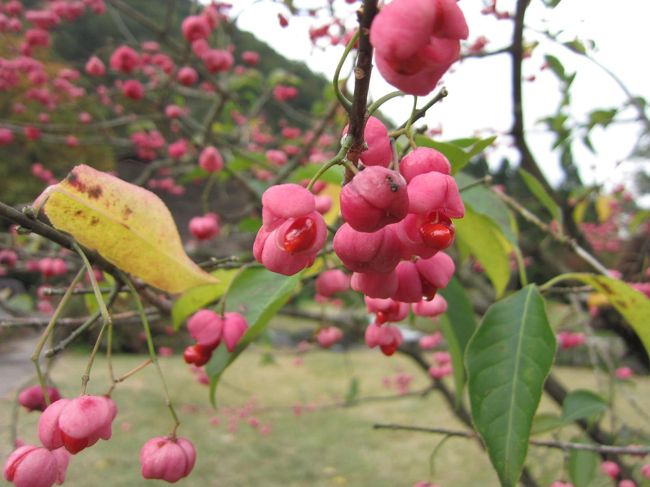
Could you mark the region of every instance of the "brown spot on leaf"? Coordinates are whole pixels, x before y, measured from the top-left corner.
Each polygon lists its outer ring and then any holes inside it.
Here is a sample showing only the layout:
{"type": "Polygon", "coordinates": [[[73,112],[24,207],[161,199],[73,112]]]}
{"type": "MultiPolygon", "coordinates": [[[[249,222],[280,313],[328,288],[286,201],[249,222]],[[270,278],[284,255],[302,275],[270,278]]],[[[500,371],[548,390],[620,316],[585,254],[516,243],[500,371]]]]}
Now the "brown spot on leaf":
{"type": "Polygon", "coordinates": [[[122,216],[125,220],[129,218],[133,212],[130,207],[126,206],[125,205],[122,212],[122,216]]]}
{"type": "Polygon", "coordinates": [[[98,185],[97,185],[88,189],[87,193],[90,198],[93,199],[98,199],[102,194],[102,188],[98,185]]]}
{"type": "Polygon", "coordinates": [[[98,224],[99,223],[99,219],[97,217],[93,216],[90,221],[90,225],[93,226],[98,224]]]}

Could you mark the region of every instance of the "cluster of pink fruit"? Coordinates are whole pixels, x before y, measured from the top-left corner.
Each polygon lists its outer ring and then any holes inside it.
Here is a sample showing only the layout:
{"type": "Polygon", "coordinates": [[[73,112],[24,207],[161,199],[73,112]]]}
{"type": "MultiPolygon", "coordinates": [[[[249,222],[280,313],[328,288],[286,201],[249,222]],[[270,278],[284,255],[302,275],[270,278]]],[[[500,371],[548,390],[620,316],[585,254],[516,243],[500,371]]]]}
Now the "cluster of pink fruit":
{"type": "Polygon", "coordinates": [[[199,367],[205,365],[210,359],[213,352],[219,345],[223,341],[228,351],[233,351],[248,328],[248,324],[244,316],[236,312],[226,312],[222,316],[209,309],[201,309],[190,317],[187,323],[188,331],[197,343],[186,348],[184,352],[184,359],[186,363],[199,367]]]}
{"type": "MultiPolygon", "coordinates": [[[[369,148],[360,155],[363,167],[341,191],[340,199],[341,213],[345,223],[337,230],[333,240],[333,249],[345,267],[353,272],[350,282],[352,288],[366,295],[369,311],[378,313],[378,319],[367,328],[366,341],[370,347],[379,346],[385,354],[392,354],[401,344],[401,334],[397,328],[383,325],[387,321],[401,321],[408,313],[408,303],[415,303],[414,312],[432,317],[443,312],[442,301],[432,301],[438,289],[447,285],[455,269],[452,259],[441,251],[453,244],[455,230],[450,218],[463,218],[464,207],[448,161],[440,152],[429,148],[417,148],[402,159],[397,170],[390,169],[392,150],[386,127],[376,118],[370,117],[363,134],[369,148]]],[[[327,239],[327,228],[323,218],[316,210],[315,195],[297,184],[284,184],[271,187],[263,195],[263,224],[257,235],[253,250],[256,260],[272,271],[287,275],[292,275],[311,265],[327,239]]],[[[325,282],[319,282],[319,296],[347,287],[347,278],[338,274],[325,282]]]]}
{"type": "MultiPolygon", "coordinates": [[[[109,440],[112,435],[112,423],[117,414],[117,407],[110,397],[103,396],[83,395],[74,399],[61,398],[58,389],[51,387],[47,388],[50,402],[49,407],[40,386],[34,386],[23,390],[19,396],[19,402],[30,411],[42,411],[38,424],[38,436],[43,446],[21,445],[10,455],[5,464],[3,473],[6,480],[13,483],[18,487],[46,487],[63,483],[71,455],[76,454],[93,445],[100,439],[109,440]]],[[[155,437],[145,443],[140,452],[141,471],[144,478],[165,480],[169,482],[175,482],[190,473],[195,463],[196,453],[192,443],[186,439],[171,437],[155,437]]]]}

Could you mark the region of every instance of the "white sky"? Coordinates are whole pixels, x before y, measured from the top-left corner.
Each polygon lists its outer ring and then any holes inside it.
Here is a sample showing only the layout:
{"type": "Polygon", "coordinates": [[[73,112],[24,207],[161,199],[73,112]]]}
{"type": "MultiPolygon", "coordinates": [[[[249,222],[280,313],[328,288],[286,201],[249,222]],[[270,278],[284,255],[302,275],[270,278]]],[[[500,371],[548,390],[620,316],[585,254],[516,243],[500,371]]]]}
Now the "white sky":
{"type": "MultiPolygon", "coordinates": [[[[528,22],[538,29],[563,30],[582,39],[594,39],[597,47],[596,58],[618,75],[633,93],[650,98],[650,71],[647,61],[647,47],[650,43],[650,2],[643,0],[564,0],[554,9],[546,9],[540,0],[532,0],[527,15],[528,22]]],[[[534,123],[540,118],[554,113],[559,98],[557,82],[550,70],[540,71],[544,53],[552,54],[561,59],[569,73],[578,69],[578,75],[574,83],[571,113],[581,120],[592,109],[619,106],[625,98],[624,93],[603,71],[561,47],[544,44],[524,65],[524,75],[536,75],[536,81],[525,83],[524,94],[526,128],[531,129],[528,140],[544,171],[553,182],[558,182],[561,174],[557,156],[550,151],[552,137],[543,133],[542,125],[534,123]]],[[[510,80],[509,56],[502,55],[488,59],[468,60],[454,66],[454,72],[443,79],[451,95],[441,104],[436,106],[425,119],[429,127],[443,126],[442,140],[473,135],[477,131],[491,129],[497,132],[506,132],[511,125],[510,80]]],[[[331,78],[342,51],[342,47],[330,48],[326,51],[312,48],[308,38],[308,27],[321,24],[310,18],[300,17],[290,18],[290,27],[283,29],[278,25],[277,13],[288,13],[282,4],[266,1],[236,0],[233,12],[239,14],[238,26],[251,32],[290,59],[302,60],[313,70],[331,78]]],[[[619,124],[604,131],[597,129],[592,133],[592,142],[599,154],[595,158],[580,144],[576,144],[575,155],[584,183],[603,183],[609,187],[616,182],[629,182],[629,174],[642,163],[625,160],[636,140],[638,127],[630,124],[619,124]]],[[[484,2],[480,0],[460,0],[459,5],[464,12],[470,28],[470,42],[482,35],[489,39],[488,50],[506,46],[511,36],[511,21],[501,21],[479,14],[484,2]]],[[[412,98],[401,98],[384,105],[383,111],[397,123],[402,123],[410,113],[412,98]]],[[[374,70],[370,94],[375,98],[394,90],[374,70]]],[[[505,155],[516,161],[516,153],[507,147],[508,139],[504,137],[502,146],[490,155],[491,162],[497,162],[505,155]]],[[[338,9],[349,12],[351,21],[355,19],[353,12],[360,2],[349,5],[342,1],[336,4],[338,9]]],[[[498,10],[514,11],[514,0],[498,0],[498,10]]],[[[294,4],[301,7],[322,4],[322,0],[296,0],[294,4]]],[[[632,118],[633,112],[628,109],[626,118],[632,118]]],[[[574,39],[566,35],[562,41],[574,39]]],[[[644,161],[646,172],[650,166],[644,161]]]]}

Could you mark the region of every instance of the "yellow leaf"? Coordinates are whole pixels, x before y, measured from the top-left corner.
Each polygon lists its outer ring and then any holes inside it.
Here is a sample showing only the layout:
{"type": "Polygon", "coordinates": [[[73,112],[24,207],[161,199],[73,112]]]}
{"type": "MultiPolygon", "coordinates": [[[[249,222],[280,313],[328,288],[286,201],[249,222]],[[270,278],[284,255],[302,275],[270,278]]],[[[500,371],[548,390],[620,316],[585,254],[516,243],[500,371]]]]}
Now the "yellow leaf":
{"type": "Polygon", "coordinates": [[[72,169],[67,178],[45,190],[34,203],[37,210],[42,208],[54,227],[70,234],[81,244],[96,251],[115,266],[157,288],[172,293],[180,293],[196,286],[218,282],[214,277],[200,269],[185,253],[174,221],[167,207],[156,195],[145,189],[123,181],[118,178],[85,165],[79,165],[72,169]]]}
{"type": "Polygon", "coordinates": [[[612,197],[606,196],[599,196],[596,201],[596,209],[598,217],[599,222],[602,223],[606,222],[610,217],[612,213],[612,208],[611,204],[616,200],[612,197]]]}

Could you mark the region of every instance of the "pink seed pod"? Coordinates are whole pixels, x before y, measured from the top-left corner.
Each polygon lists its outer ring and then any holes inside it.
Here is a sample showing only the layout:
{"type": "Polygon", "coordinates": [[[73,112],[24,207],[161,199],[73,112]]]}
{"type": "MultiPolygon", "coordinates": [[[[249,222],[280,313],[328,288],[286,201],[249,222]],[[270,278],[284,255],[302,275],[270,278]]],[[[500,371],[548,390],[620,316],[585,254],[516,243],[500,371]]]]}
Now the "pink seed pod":
{"type": "Polygon", "coordinates": [[[196,340],[198,344],[208,348],[216,348],[221,340],[224,327],[224,322],[220,315],[213,311],[208,309],[202,309],[193,314],[189,319],[187,323],[188,330],[191,336],[196,340]]]}
{"type": "Polygon", "coordinates": [[[111,399],[104,396],[81,396],[74,399],[61,399],[53,403],[44,411],[39,419],[39,437],[44,446],[49,449],[56,449],[62,446],[72,454],[76,454],[85,448],[93,445],[100,439],[109,440],[112,434],[112,422],[117,413],[117,407],[111,399]]]}
{"type": "Polygon", "coordinates": [[[619,379],[627,379],[633,376],[634,375],[634,371],[629,367],[620,367],[615,370],[615,377],[619,379]]]}
{"type": "Polygon", "coordinates": [[[431,172],[414,176],[408,184],[408,189],[409,213],[424,214],[428,214],[432,212],[438,212],[449,218],[462,218],[464,215],[464,206],[457,186],[455,181],[452,177],[439,172],[431,172]]]}
{"type": "Polygon", "coordinates": [[[259,53],[252,51],[244,51],[242,54],[242,60],[247,64],[251,66],[255,66],[258,64],[261,57],[259,53]]]}
{"type": "Polygon", "coordinates": [[[373,298],[366,295],[364,299],[368,312],[376,314],[376,324],[382,324],[386,322],[397,322],[401,321],[407,317],[409,312],[409,307],[407,303],[400,302],[390,298],[373,298]]]}
{"type": "Polygon", "coordinates": [[[451,172],[451,166],[447,158],[441,153],[435,149],[424,147],[418,147],[407,155],[400,161],[399,168],[401,174],[408,183],[416,176],[431,172],[438,172],[449,176],[451,172]]]}
{"type": "MultiPolygon", "coordinates": [[[[47,406],[43,392],[43,391],[40,385],[34,385],[21,391],[18,398],[19,403],[29,411],[44,411],[47,406]]],[[[50,404],[62,398],[57,388],[53,387],[47,387],[50,404]]]]}
{"type": "Polygon", "coordinates": [[[25,445],[14,450],[5,463],[3,473],[6,480],[15,484],[16,487],[50,487],[55,484],[60,484],[64,482],[69,459],[69,453],[62,449],[51,450],[31,445],[25,445]]]}
{"type": "Polygon", "coordinates": [[[617,487],[635,487],[638,485],[633,481],[628,479],[624,479],[619,482],[617,487]]]}
{"type": "Polygon", "coordinates": [[[162,436],[151,439],[144,444],[140,452],[141,475],[146,479],[160,479],[168,482],[173,483],[189,475],[193,468],[196,460],[196,452],[194,446],[189,440],[182,438],[177,438],[173,439],[169,437],[162,436]]]}
{"type": "Polygon", "coordinates": [[[350,287],[350,276],[346,274],[343,271],[336,269],[326,270],[319,275],[315,282],[316,293],[324,297],[330,297],[337,293],[347,291],[350,287]]]}
{"type": "Polygon", "coordinates": [[[373,298],[389,298],[393,296],[397,290],[398,284],[397,273],[394,271],[386,273],[377,273],[373,272],[359,273],[353,273],[351,280],[351,285],[352,289],[361,292],[367,296],[373,298]]]}
{"type": "Polygon", "coordinates": [[[340,341],[343,337],[343,333],[341,329],[337,327],[333,326],[329,326],[319,330],[316,338],[320,346],[324,348],[329,348],[340,341]]]}
{"type": "Polygon", "coordinates": [[[236,312],[228,312],[224,314],[223,336],[223,340],[229,352],[232,352],[248,329],[248,324],[244,316],[236,312]]]}
{"type": "MultiPolygon", "coordinates": [[[[367,121],[364,130],[364,140],[368,148],[362,152],[360,158],[365,166],[379,166],[388,167],[392,159],[393,153],[387,129],[381,121],[375,117],[371,116],[367,121]]],[[[344,136],[348,131],[348,125],[343,130],[344,136]]]]}
{"type": "Polygon", "coordinates": [[[427,281],[429,284],[438,289],[446,287],[454,274],[455,268],[453,260],[447,254],[440,252],[428,259],[420,259],[415,262],[415,264],[422,279],[427,281]]]}
{"type": "Polygon", "coordinates": [[[96,56],[91,56],[88,60],[85,65],[85,69],[86,73],[92,76],[100,77],[104,75],[106,70],[104,64],[101,59],[96,56]]]}
{"type": "Polygon", "coordinates": [[[442,342],[442,335],[440,332],[436,332],[436,333],[429,335],[422,336],[419,341],[419,346],[424,350],[430,350],[434,348],[442,342]]]}
{"type": "Polygon", "coordinates": [[[193,217],[188,224],[189,231],[197,240],[202,241],[209,240],[218,236],[220,232],[219,219],[218,215],[214,213],[210,213],[203,216],[193,217]]]}
{"type": "Polygon", "coordinates": [[[200,56],[208,72],[213,73],[228,71],[234,64],[234,59],[231,53],[226,50],[210,49],[200,56]]]}
{"type": "Polygon", "coordinates": [[[273,164],[277,166],[283,166],[288,161],[288,157],[284,151],[275,149],[267,150],[265,154],[267,159],[273,164]]]}
{"type": "Polygon", "coordinates": [[[296,184],[283,184],[273,186],[267,189],[262,196],[263,214],[263,225],[272,228],[279,226],[284,219],[300,217],[315,211],[315,202],[313,194],[301,186],[296,184]]]}
{"type": "Polygon", "coordinates": [[[645,479],[650,479],[650,464],[644,464],[641,468],[640,472],[641,472],[642,477],[647,478],[645,479]]]}
{"type": "Polygon", "coordinates": [[[449,364],[438,366],[431,366],[428,370],[430,376],[435,379],[441,379],[446,376],[450,375],[453,371],[452,366],[449,364]]]}
{"type": "Polygon", "coordinates": [[[129,79],[124,82],[122,86],[122,93],[125,97],[135,101],[141,100],[144,96],[144,88],[140,81],[135,79],[129,79]]]}
{"type": "Polygon", "coordinates": [[[360,232],[352,228],[349,224],[345,223],[337,230],[333,240],[334,251],[348,269],[355,272],[367,272],[388,273],[395,269],[400,259],[400,243],[395,233],[392,225],[371,233],[360,232]]]}
{"type": "Polygon", "coordinates": [[[351,182],[344,186],[340,195],[341,213],[346,222],[354,229],[361,232],[374,232],[390,224],[401,220],[408,214],[409,201],[404,178],[396,172],[380,166],[371,166],[355,175],[351,182]]]}
{"type": "Polygon", "coordinates": [[[447,302],[444,297],[438,294],[431,300],[422,300],[412,304],[412,308],[415,315],[419,316],[436,317],[446,312],[448,307],[447,302]]]}
{"type": "Polygon", "coordinates": [[[193,68],[188,66],[183,66],[185,67],[180,68],[176,76],[176,80],[183,86],[190,86],[195,84],[198,79],[198,74],[193,68]]]}
{"type": "Polygon", "coordinates": [[[138,54],[135,50],[128,46],[123,45],[117,48],[112,54],[109,62],[110,66],[114,71],[118,71],[129,74],[135,70],[140,64],[140,58],[138,54]]]}
{"type": "Polygon", "coordinates": [[[370,31],[370,40],[375,49],[375,59],[378,70],[389,83],[407,93],[420,96],[426,95],[431,92],[439,80],[460,54],[460,39],[468,38],[468,28],[462,12],[456,4],[455,0],[396,0],[385,6],[375,18],[370,31]]]}
{"type": "Polygon", "coordinates": [[[193,15],[185,18],[182,23],[181,26],[182,33],[188,42],[193,42],[200,39],[206,39],[210,36],[211,30],[207,20],[202,16],[197,16],[193,15]]]}
{"type": "Polygon", "coordinates": [[[600,470],[606,475],[615,480],[620,473],[620,466],[616,463],[612,461],[603,461],[600,466],[600,470]]]}
{"type": "Polygon", "coordinates": [[[223,168],[224,164],[223,158],[217,148],[212,146],[208,146],[203,149],[199,157],[199,164],[202,169],[209,173],[214,173],[219,171],[223,168]]]}

